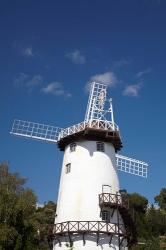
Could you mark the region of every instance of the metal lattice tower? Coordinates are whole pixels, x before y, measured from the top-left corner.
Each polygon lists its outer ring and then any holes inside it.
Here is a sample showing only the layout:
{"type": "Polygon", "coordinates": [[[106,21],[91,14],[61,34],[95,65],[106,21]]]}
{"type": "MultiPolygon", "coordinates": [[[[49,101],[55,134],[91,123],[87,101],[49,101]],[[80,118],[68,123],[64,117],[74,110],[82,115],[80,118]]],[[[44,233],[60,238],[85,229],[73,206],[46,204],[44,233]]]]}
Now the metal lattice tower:
{"type": "Polygon", "coordinates": [[[90,93],[87,108],[86,112],[85,119],[86,122],[94,120],[103,120],[107,121],[112,122],[112,126],[114,130],[114,119],[112,103],[112,98],[107,99],[107,86],[103,84],[97,83],[93,83],[95,84],[91,84],[90,93]]]}

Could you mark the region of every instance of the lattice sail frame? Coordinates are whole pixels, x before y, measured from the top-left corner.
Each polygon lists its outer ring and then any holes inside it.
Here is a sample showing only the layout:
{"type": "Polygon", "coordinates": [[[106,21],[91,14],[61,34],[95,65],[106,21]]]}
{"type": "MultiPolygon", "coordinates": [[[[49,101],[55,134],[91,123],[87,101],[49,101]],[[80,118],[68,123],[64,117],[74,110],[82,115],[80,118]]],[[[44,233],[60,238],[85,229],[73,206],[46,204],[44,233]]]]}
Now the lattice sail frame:
{"type": "Polygon", "coordinates": [[[85,117],[85,121],[88,122],[94,120],[103,121],[108,121],[112,123],[113,131],[115,128],[114,118],[112,102],[112,98],[108,98],[107,93],[107,86],[108,85],[104,84],[93,82],[90,86],[90,93],[87,107],[85,117]]]}
{"type": "Polygon", "coordinates": [[[56,143],[58,139],[58,137],[60,133],[63,129],[61,128],[48,125],[42,124],[26,121],[15,119],[13,124],[12,129],[10,133],[16,136],[20,136],[26,138],[30,138],[38,140],[41,140],[49,142],[56,143]]]}
{"type": "Polygon", "coordinates": [[[148,164],[142,161],[137,160],[132,158],[127,157],[122,155],[116,154],[116,157],[117,169],[123,172],[129,173],[135,175],[142,177],[147,178],[148,166],[148,164]]]}

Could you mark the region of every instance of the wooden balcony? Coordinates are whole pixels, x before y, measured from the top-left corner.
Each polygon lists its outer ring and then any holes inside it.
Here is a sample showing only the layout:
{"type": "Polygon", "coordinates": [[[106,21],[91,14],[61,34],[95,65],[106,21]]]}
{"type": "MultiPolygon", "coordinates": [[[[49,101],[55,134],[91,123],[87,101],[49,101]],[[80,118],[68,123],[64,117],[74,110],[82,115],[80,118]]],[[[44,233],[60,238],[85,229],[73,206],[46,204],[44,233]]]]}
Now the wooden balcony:
{"type": "Polygon", "coordinates": [[[59,246],[62,246],[62,242],[64,237],[69,243],[70,247],[74,246],[73,245],[74,239],[78,235],[82,236],[83,244],[84,246],[86,243],[86,237],[84,237],[88,234],[95,235],[96,241],[97,246],[98,246],[100,239],[101,237],[102,239],[103,234],[106,234],[108,238],[108,243],[111,247],[112,240],[114,236],[119,238],[120,240],[120,244],[122,244],[123,240],[127,238],[126,231],[124,225],[122,224],[111,223],[103,221],[68,221],[60,223],[54,224],[53,228],[52,233],[48,235],[48,240],[51,242],[55,241],[54,242],[59,244],[59,246]]]}
{"type": "Polygon", "coordinates": [[[129,208],[129,201],[126,195],[115,194],[107,193],[102,193],[100,194],[99,195],[99,205],[101,209],[101,211],[105,209],[103,208],[111,208],[112,210],[112,217],[113,215],[115,210],[118,210],[121,215],[122,218],[124,223],[127,237],[128,244],[131,245],[135,244],[137,241],[137,234],[135,222],[132,214],[129,208]]]}
{"type": "Polygon", "coordinates": [[[128,197],[125,197],[121,195],[117,194],[106,193],[102,193],[100,194],[99,195],[99,205],[101,208],[106,207],[114,208],[121,207],[125,207],[127,210],[129,207],[129,202],[127,198],[128,197]]]}
{"type": "Polygon", "coordinates": [[[124,226],[121,224],[110,223],[102,221],[68,221],[66,222],[58,223],[54,225],[53,234],[56,235],[61,235],[71,233],[101,233],[112,234],[117,235],[124,236],[125,234],[124,226]]]}

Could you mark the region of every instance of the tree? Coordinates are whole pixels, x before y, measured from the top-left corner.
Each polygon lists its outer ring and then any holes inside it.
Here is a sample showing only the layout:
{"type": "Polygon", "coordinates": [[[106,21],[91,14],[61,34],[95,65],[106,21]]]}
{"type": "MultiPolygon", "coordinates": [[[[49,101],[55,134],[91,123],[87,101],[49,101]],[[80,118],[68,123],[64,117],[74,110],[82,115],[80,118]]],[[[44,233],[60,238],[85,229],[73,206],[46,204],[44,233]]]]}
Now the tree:
{"type": "Polygon", "coordinates": [[[35,244],[35,240],[36,230],[35,225],[33,221],[33,217],[36,210],[36,197],[34,193],[31,189],[23,187],[26,183],[26,179],[21,177],[18,173],[9,173],[9,167],[7,163],[0,163],[0,245],[0,249],[7,250],[31,250],[36,249],[35,244]]]}
{"type": "MultiPolygon", "coordinates": [[[[50,201],[47,203],[42,207],[38,207],[35,214],[34,219],[36,223],[38,230],[39,238],[38,236],[39,241],[39,245],[40,249],[46,250],[49,249],[50,245],[49,244],[49,234],[52,234],[53,226],[55,218],[56,206],[56,205],[54,202],[50,201]]],[[[51,243],[52,245],[52,242],[51,243]]]]}
{"type": "Polygon", "coordinates": [[[154,198],[156,203],[160,206],[159,207],[165,211],[166,211],[166,188],[162,188],[159,195],[155,196],[155,198],[154,198]]]}
{"type": "Polygon", "coordinates": [[[148,201],[146,197],[139,195],[141,194],[135,193],[131,193],[133,194],[128,194],[130,207],[131,208],[135,209],[133,210],[135,211],[142,214],[146,214],[145,213],[147,209],[148,201]]]}
{"type": "Polygon", "coordinates": [[[138,244],[132,247],[131,250],[162,250],[160,247],[160,245],[159,238],[155,237],[153,237],[151,238],[145,242],[142,242],[142,245],[141,242],[138,244]]]}
{"type": "Polygon", "coordinates": [[[141,194],[135,193],[131,193],[133,194],[128,194],[129,200],[129,204],[130,210],[133,215],[136,226],[138,236],[137,234],[137,236],[140,241],[142,241],[142,239],[148,239],[149,235],[149,230],[146,221],[145,214],[147,209],[148,201],[145,197],[140,195],[141,194]]]}
{"type": "Polygon", "coordinates": [[[146,217],[147,223],[150,230],[152,236],[154,237],[158,237],[166,234],[166,215],[162,210],[158,209],[156,209],[153,205],[147,210],[146,217]]]}
{"type": "Polygon", "coordinates": [[[131,212],[134,208],[135,220],[136,218],[136,224],[138,235],[138,243],[141,243],[131,247],[132,250],[155,250],[166,249],[165,239],[166,231],[166,213],[164,209],[165,201],[164,199],[165,195],[165,188],[161,189],[160,195],[156,196],[155,199],[158,203],[162,209],[154,207],[153,205],[149,207],[147,206],[148,204],[148,200],[144,197],[140,195],[135,193],[133,194],[129,194],[130,206],[131,212]],[[162,247],[164,246],[165,248],[162,247]]]}

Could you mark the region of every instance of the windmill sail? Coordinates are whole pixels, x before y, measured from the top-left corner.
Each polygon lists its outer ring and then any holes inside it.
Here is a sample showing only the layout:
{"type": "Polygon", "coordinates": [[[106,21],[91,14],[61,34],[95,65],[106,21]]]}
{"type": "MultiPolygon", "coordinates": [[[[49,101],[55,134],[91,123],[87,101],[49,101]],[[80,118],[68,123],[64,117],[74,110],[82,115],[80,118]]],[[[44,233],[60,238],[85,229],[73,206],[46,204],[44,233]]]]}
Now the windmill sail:
{"type": "Polygon", "coordinates": [[[142,177],[143,177],[147,178],[148,164],[144,162],[134,159],[127,157],[122,155],[116,154],[116,158],[117,166],[118,170],[135,175],[142,177]]]}
{"type": "Polygon", "coordinates": [[[96,83],[92,83],[90,89],[90,91],[88,103],[85,116],[85,120],[86,122],[95,121],[104,121],[110,124],[111,127],[114,132],[115,129],[116,131],[118,126],[114,123],[114,119],[112,103],[112,99],[110,98],[109,97],[107,93],[107,86],[106,84],[96,83]]]}
{"type": "Polygon", "coordinates": [[[56,143],[58,139],[59,133],[64,129],[61,129],[61,128],[48,125],[31,122],[27,121],[19,120],[15,119],[13,124],[12,129],[10,133],[14,135],[26,138],[36,139],[37,140],[41,140],[49,142],[56,143]]]}

